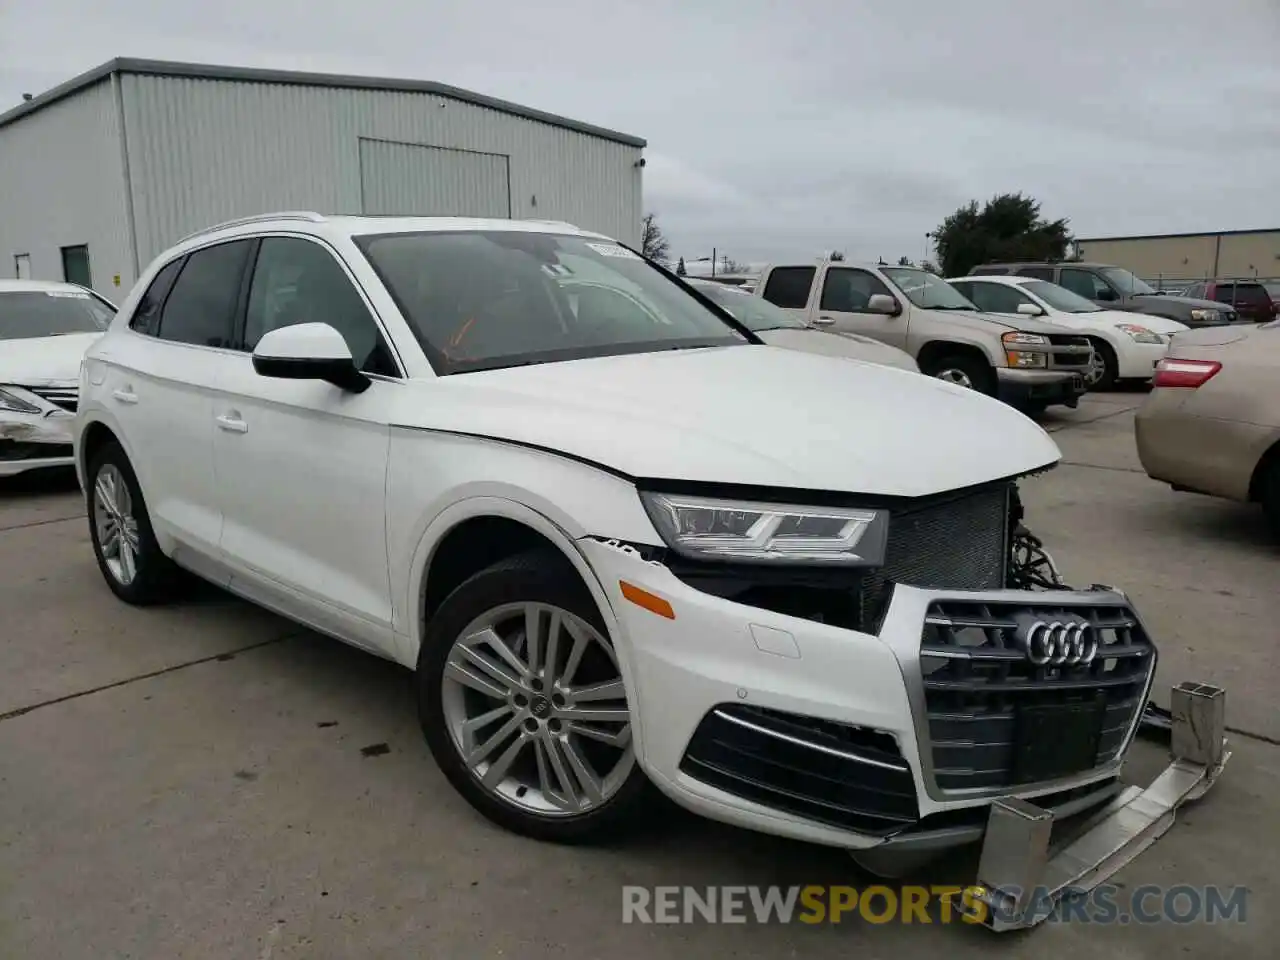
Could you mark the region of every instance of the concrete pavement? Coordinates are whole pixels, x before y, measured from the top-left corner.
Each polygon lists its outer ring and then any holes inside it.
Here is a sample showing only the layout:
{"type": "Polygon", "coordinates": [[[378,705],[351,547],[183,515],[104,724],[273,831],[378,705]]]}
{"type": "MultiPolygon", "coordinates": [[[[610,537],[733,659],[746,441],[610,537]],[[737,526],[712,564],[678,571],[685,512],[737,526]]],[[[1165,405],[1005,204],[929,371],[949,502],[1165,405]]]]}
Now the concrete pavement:
{"type": "MultiPolygon", "coordinates": [[[[34,482],[0,490],[0,958],[314,958],[562,956],[619,960],[688,955],[755,957],[1075,957],[1085,950],[1115,958],[1272,957],[1279,926],[1267,908],[1279,890],[1270,861],[1280,827],[1280,731],[1275,707],[1278,550],[1266,543],[1250,510],[1167,490],[1134,470],[1130,413],[1140,395],[1088,397],[1079,411],[1045,417],[1064,452],[1065,465],[1023,488],[1031,523],[1075,582],[1112,582],[1129,590],[1161,642],[1161,685],[1188,677],[1224,683],[1228,694],[1235,755],[1223,781],[1165,838],[1119,876],[1128,890],[1141,883],[1248,885],[1251,896],[1246,924],[1095,927],[1063,924],[1002,938],[971,928],[890,924],[623,926],[622,885],[870,883],[842,853],[757,836],[674,813],[654,832],[617,849],[565,849],[514,838],[476,817],[438,774],[417,729],[407,673],[212,591],[180,607],[137,611],[114,600],[96,572],[74,480],[48,495],[34,482]]],[[[1136,749],[1131,777],[1145,783],[1163,760],[1157,746],[1136,749]]],[[[922,882],[968,879],[973,864],[959,858],[922,882]]]]}

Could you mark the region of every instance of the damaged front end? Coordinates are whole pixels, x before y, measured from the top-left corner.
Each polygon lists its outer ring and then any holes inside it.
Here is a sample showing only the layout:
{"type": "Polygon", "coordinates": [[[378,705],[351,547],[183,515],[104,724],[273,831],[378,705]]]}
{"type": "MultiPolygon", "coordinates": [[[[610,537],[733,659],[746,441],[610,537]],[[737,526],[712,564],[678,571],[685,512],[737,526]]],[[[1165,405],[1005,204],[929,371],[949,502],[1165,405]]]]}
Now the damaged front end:
{"type": "MultiPolygon", "coordinates": [[[[1061,595],[1062,609],[1051,601],[1026,614],[1016,604],[980,603],[972,611],[950,603],[931,606],[928,619],[941,634],[926,634],[922,663],[933,653],[956,657],[965,665],[959,672],[921,678],[926,691],[941,688],[962,704],[997,687],[1008,697],[1032,690],[1038,678],[1044,691],[1054,690],[1056,702],[1012,712],[1014,769],[1027,758],[1073,749],[1065,730],[1055,725],[1055,718],[1071,719],[1096,707],[1104,732],[1089,746],[1095,759],[1120,765],[1138,727],[1170,737],[1171,763],[1148,787],[1123,786],[1115,779],[1097,784],[1087,797],[1047,795],[1030,800],[1016,796],[1019,777],[1013,776],[1008,795],[992,797],[982,832],[977,882],[954,896],[953,905],[972,919],[998,932],[1031,927],[1052,916],[1060,900],[1087,894],[1137,857],[1172,826],[1178,808],[1201,797],[1216,781],[1230,756],[1225,737],[1225,690],[1205,683],[1181,683],[1172,688],[1169,712],[1145,699],[1155,667],[1155,650],[1127,601],[1110,606],[1081,605],[1091,594],[1110,603],[1125,599],[1119,591],[1099,584],[1080,591],[1066,585],[1050,554],[1023,523],[1023,509],[1015,487],[1011,493],[1009,589],[1061,595]],[[963,632],[987,636],[972,647],[947,651],[937,640],[943,634],[955,642],[963,632]],[[1142,692],[1136,724],[1125,720],[1125,701],[1142,692]],[[1098,636],[1110,630],[1114,642],[1100,646],[1098,636]],[[1030,643],[1038,623],[1045,642],[1030,643]],[[1018,667],[1001,669],[1001,657],[1018,667]],[[968,674],[976,681],[967,687],[962,678],[968,674]],[[1025,616],[1038,618],[1029,628],[1025,616]]],[[[904,844],[893,843],[853,855],[864,867],[883,875],[905,865],[901,857],[926,837],[903,836],[904,844]]],[[[932,712],[926,725],[931,735],[957,719],[979,720],[965,731],[980,729],[981,718],[961,707],[940,723],[932,712]]],[[[979,784],[971,769],[950,771],[952,789],[979,784]]],[[[1024,769],[1054,770],[1052,759],[1027,763],[1024,769]]],[[[939,743],[934,741],[932,776],[939,783],[939,743]]]]}
{"type": "Polygon", "coordinates": [[[73,465],[73,438],[72,431],[78,388],[76,383],[43,382],[29,385],[0,384],[0,476],[8,476],[38,468],[73,465]]]}

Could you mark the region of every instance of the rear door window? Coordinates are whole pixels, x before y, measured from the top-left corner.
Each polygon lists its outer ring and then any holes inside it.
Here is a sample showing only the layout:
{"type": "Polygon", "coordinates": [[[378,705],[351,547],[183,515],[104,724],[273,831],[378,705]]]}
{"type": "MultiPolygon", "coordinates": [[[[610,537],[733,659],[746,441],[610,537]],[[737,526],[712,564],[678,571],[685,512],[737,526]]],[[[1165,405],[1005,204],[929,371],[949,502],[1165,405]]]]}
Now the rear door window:
{"type": "Polygon", "coordinates": [[[231,347],[234,339],[234,317],[239,304],[244,272],[253,240],[243,240],[224,243],[197,250],[189,255],[163,307],[158,334],[161,339],[194,345],[223,348],[231,347]]]}
{"type": "Polygon", "coordinates": [[[780,267],[770,270],[763,294],[763,298],[783,309],[802,309],[807,305],[816,270],[814,266],[780,267]]]}

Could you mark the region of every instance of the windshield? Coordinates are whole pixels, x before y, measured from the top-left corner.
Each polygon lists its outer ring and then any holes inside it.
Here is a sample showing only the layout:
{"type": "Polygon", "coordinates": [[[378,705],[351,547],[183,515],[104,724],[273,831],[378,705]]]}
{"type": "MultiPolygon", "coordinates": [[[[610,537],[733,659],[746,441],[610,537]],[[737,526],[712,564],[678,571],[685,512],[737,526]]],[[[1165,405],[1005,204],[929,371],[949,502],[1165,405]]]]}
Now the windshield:
{"type": "Polygon", "coordinates": [[[760,332],[777,329],[806,329],[808,325],[769,302],[736,289],[718,283],[706,284],[700,283],[693,286],[702,294],[727,310],[741,323],[753,332],[760,332]]]}
{"type": "Polygon", "coordinates": [[[1101,308],[1088,299],[1082,297],[1063,287],[1047,281],[1037,280],[1020,284],[1023,289],[1041,299],[1053,309],[1067,313],[1079,313],[1100,312],[1101,308]]]}
{"type": "Polygon", "coordinates": [[[389,289],[438,373],[448,374],[530,364],[664,350],[740,345],[748,338],[637,255],[611,241],[517,231],[467,232],[431,232],[375,235],[357,238],[357,243],[389,289]]]}
{"type": "Polygon", "coordinates": [[[914,305],[923,309],[960,310],[977,311],[976,306],[946,281],[926,271],[913,268],[882,268],[882,271],[914,305]]]}
{"type": "Polygon", "coordinates": [[[34,338],[72,334],[101,332],[106,329],[115,313],[115,308],[89,293],[70,290],[37,291],[0,292],[0,340],[34,338]]]}
{"type": "Polygon", "coordinates": [[[1149,295],[1157,293],[1152,287],[1126,269],[1115,267],[1103,267],[1097,271],[1104,277],[1123,295],[1129,296],[1136,295],[1149,295]]]}

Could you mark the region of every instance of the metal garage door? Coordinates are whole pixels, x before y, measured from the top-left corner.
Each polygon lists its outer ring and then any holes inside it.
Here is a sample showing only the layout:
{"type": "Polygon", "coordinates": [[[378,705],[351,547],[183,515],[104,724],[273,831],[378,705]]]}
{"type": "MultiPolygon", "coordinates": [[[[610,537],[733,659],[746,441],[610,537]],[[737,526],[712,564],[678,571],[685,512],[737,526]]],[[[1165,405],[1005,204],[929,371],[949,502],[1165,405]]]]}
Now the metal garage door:
{"type": "Polygon", "coordinates": [[[359,146],[360,168],[363,212],[368,215],[395,215],[509,217],[511,213],[507,156],[424,145],[400,143],[360,138],[359,146]]]}

